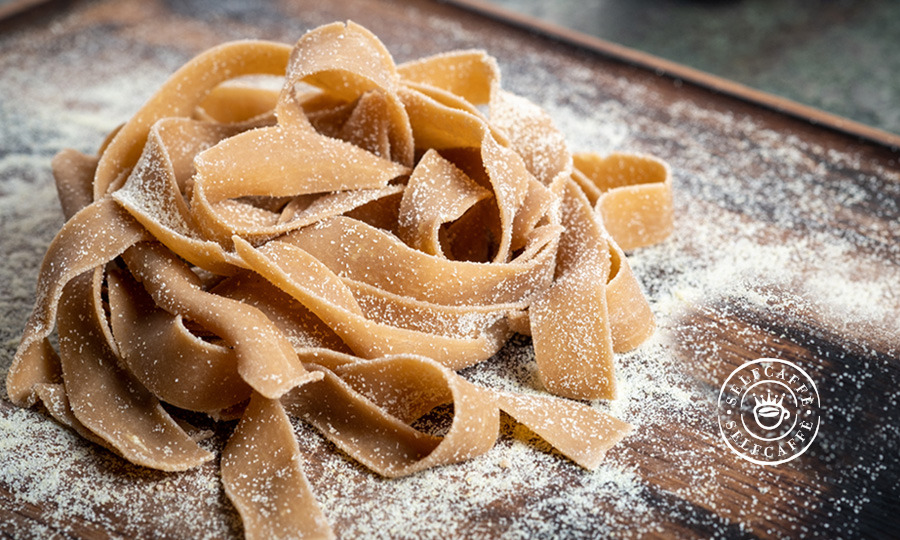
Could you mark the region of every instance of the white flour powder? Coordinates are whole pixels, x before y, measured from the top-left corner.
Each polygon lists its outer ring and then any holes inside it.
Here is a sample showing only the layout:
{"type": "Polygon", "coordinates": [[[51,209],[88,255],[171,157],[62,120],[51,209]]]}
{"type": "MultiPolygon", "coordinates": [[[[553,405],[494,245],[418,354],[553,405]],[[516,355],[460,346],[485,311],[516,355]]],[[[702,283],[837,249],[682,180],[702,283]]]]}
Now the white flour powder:
{"type": "MultiPolygon", "coordinates": [[[[896,474],[897,435],[877,435],[873,445],[888,445],[880,455],[863,445],[869,460],[845,461],[848,446],[825,431],[809,462],[839,463],[831,478],[806,471],[802,458],[792,467],[760,469],[737,459],[720,442],[714,414],[718,386],[744,351],[755,357],[795,350],[827,392],[846,385],[862,392],[879,373],[895,373],[900,350],[900,209],[900,175],[895,164],[869,163],[857,155],[808,144],[795,135],[774,132],[759,121],[684,99],[662,109],[666,119],[648,114],[642,105],[659,99],[648,87],[573,63],[559,52],[547,53],[501,36],[489,45],[501,64],[506,88],[535,100],[552,115],[574,150],[648,152],[669,160],[675,173],[676,231],[664,244],[635,251],[629,259],[658,319],[658,333],[636,351],[617,357],[620,399],[593,405],[636,425],[636,432],[613,449],[595,473],[582,470],[506,419],[498,445],[481,458],[399,479],[384,480],[358,466],[307,427],[296,424],[301,449],[311,457],[305,468],[319,501],[339,536],[393,538],[638,536],[679,526],[705,535],[768,531],[776,535],[854,530],[853,516],[865,511],[886,474],[896,474]],[[809,530],[811,512],[826,517],[826,523],[809,530]],[[703,126],[724,126],[733,137],[723,137],[703,126]],[[779,320],[789,331],[783,335],[771,334],[779,320]],[[747,476],[755,483],[735,488],[747,476]]],[[[107,131],[128,118],[186,56],[138,45],[115,32],[98,35],[80,32],[78,18],[62,19],[46,28],[0,36],[0,337],[0,375],[4,378],[32,303],[39,260],[62,221],[49,170],[50,157],[63,146],[93,152],[107,131]]],[[[17,409],[0,402],[0,505],[19,508],[19,519],[0,529],[21,538],[45,538],[57,531],[76,536],[170,536],[218,538],[240,534],[239,522],[221,490],[216,462],[180,475],[142,470],[90,445],[35,411],[17,409]]],[[[492,387],[539,392],[532,351],[526,339],[516,339],[494,360],[463,372],[470,379],[492,387]]],[[[472,34],[461,25],[430,18],[418,32],[433,32],[436,51],[471,45],[472,34]]],[[[869,415],[868,402],[828,403],[825,424],[869,415]]],[[[898,406],[898,389],[882,398],[887,423],[898,406]]],[[[203,443],[213,451],[222,445],[227,428],[203,443]]]]}

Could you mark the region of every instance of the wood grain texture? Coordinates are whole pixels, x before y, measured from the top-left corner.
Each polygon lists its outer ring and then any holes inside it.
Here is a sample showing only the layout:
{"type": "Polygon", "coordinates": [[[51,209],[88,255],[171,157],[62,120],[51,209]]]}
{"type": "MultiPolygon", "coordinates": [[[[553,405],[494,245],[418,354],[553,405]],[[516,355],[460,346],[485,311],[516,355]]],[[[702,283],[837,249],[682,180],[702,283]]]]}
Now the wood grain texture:
{"type": "MultiPolygon", "coordinates": [[[[51,155],[66,145],[89,151],[99,146],[103,131],[126,119],[154,89],[143,84],[163,77],[196,53],[228,39],[261,38],[292,42],[311,27],[352,18],[378,35],[399,61],[458,48],[483,48],[498,58],[506,87],[547,107],[576,150],[649,152],[669,161],[675,174],[677,231],[664,245],[632,253],[633,265],[659,319],[658,337],[637,352],[620,358],[622,371],[655,377],[656,392],[636,391],[622,408],[645,422],[607,456],[611,467],[630,478],[628,497],[594,489],[598,482],[505,420],[499,446],[504,450],[528,440],[544,473],[554,478],[539,484],[518,480],[521,489],[475,505],[476,489],[463,489],[473,475],[504,476],[504,468],[453,466],[432,476],[436,504],[455,517],[451,529],[430,527],[428,521],[410,514],[405,528],[380,533],[390,537],[654,536],[665,537],[896,537],[900,494],[900,336],[895,332],[900,306],[895,279],[900,261],[900,156],[895,148],[854,137],[640,66],[493,21],[450,5],[425,1],[352,0],[330,3],[301,0],[252,5],[198,1],[127,0],[53,3],[16,18],[14,27],[0,22],[0,69],[6,79],[0,145],[0,191],[3,265],[2,314],[0,365],[4,376],[32,301],[35,268],[60,222],[48,166],[51,155]],[[823,405],[822,429],[808,453],[782,466],[762,467],[739,459],[723,445],[716,423],[715,403],[722,382],[739,364],[759,357],[779,357],[803,365],[819,386],[823,405]],[[716,252],[732,254],[742,242],[750,255],[787,253],[771,271],[772,278],[728,288],[717,275],[716,252]],[[890,291],[870,311],[854,317],[824,308],[861,303],[811,286],[831,265],[837,287],[870,284],[852,291],[890,291]],[[668,393],[683,395],[684,409],[636,412],[666,402],[636,398],[668,393]],[[81,131],[65,130],[46,119],[67,110],[81,131]],[[641,372],[641,362],[661,361],[671,373],[641,372]],[[18,82],[40,84],[11,91],[18,82]]],[[[37,412],[17,410],[3,398],[0,419],[5,428],[0,451],[0,534],[12,538],[141,538],[240,537],[240,523],[217,483],[217,463],[177,476],[141,469],[82,441],[37,412]],[[107,496],[71,494],[92,477],[107,496]]],[[[375,507],[400,514],[411,507],[394,496],[394,484],[373,476],[317,436],[297,426],[301,449],[309,458],[304,468],[336,532],[348,537],[377,536],[375,507]],[[350,493],[334,493],[345,485],[357,486],[350,493]]],[[[516,339],[488,369],[529,375],[528,339],[516,339]]],[[[213,432],[207,447],[219,450],[233,425],[191,417],[198,428],[213,432]]]]}

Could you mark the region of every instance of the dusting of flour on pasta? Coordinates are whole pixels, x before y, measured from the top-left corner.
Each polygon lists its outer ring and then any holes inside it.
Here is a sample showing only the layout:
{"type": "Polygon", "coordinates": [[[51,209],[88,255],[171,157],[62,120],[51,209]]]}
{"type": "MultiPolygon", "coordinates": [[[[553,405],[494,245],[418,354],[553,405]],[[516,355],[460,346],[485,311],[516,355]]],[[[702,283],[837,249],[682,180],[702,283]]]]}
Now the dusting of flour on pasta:
{"type": "MultiPolygon", "coordinates": [[[[497,446],[476,460],[386,480],[360,467],[303,424],[294,423],[301,449],[318,460],[304,469],[337,534],[348,538],[374,536],[396,538],[449,537],[519,538],[652,533],[665,522],[696,519],[704,530],[725,534],[742,528],[739,516],[692,515],[653,486],[653,472],[640,469],[646,456],[666,456],[664,473],[681,481],[673,491],[709,501],[712,511],[723,498],[719,473],[713,466],[719,455],[710,407],[720,378],[700,382],[696,377],[728,354],[719,339],[733,309],[817,321],[847,339],[832,355],[853,353],[874,335],[885,336],[883,354],[900,357],[900,298],[892,284],[900,283],[900,248],[896,231],[882,231],[886,242],[869,241],[860,255],[860,239],[840,235],[826,217],[839,202],[852,210],[869,196],[853,185],[823,185],[808,193],[822,172],[814,159],[824,156],[846,168],[863,167],[852,155],[836,153],[769,130],[748,119],[707,112],[700,103],[683,102],[671,109],[671,127],[634,111],[647,92],[599,72],[571,70],[565,86],[543,65],[517,50],[496,50],[509,89],[527,96],[548,110],[574,150],[613,151],[628,148],[661,154],[671,161],[675,173],[676,231],[666,243],[630,253],[628,258],[657,318],[658,332],[636,351],[616,357],[620,399],[591,404],[635,425],[636,431],[612,451],[595,472],[584,471],[534,440],[534,435],[506,420],[497,446]],[[718,141],[686,137],[678,126],[706,120],[711,113],[748,134],[747,148],[718,148],[718,141]],[[774,176],[761,178],[756,192],[731,173],[733,158],[778,163],[774,176]],[[710,442],[707,449],[679,452],[678,440],[658,443],[671,424],[690,425],[710,442]],[[513,507],[517,515],[490,530],[477,528],[513,507]],[[773,234],[771,224],[786,229],[783,238],[773,234]],[[693,320],[698,312],[714,323],[693,320]],[[620,99],[601,94],[604,87],[620,99]]],[[[146,61],[142,70],[128,70],[127,54],[111,55],[85,75],[73,67],[80,55],[107,49],[112,43],[74,43],[71,55],[46,55],[43,66],[22,65],[17,47],[48,47],[55,42],[48,31],[45,43],[24,44],[14,36],[0,36],[0,95],[16,97],[0,101],[0,254],[0,373],[4,378],[33,300],[34,279],[44,250],[62,221],[49,169],[50,156],[65,146],[92,152],[105,132],[126,119],[184,58],[176,55],[146,61]]],[[[36,539],[54,534],[136,536],[155,529],[197,539],[239,536],[239,521],[227,503],[214,464],[175,475],[140,469],[90,445],[38,412],[13,408],[5,401],[0,404],[0,491],[22,507],[19,534],[36,539]]],[[[536,366],[528,340],[516,338],[493,360],[462,372],[467,379],[498,389],[537,392],[536,366]]],[[[840,474],[878,478],[884,467],[877,462],[851,465],[840,474]]],[[[836,512],[865,506],[865,494],[836,493],[836,512]]],[[[754,497],[745,500],[747,512],[765,518],[771,510],[754,497]]],[[[225,441],[220,433],[201,445],[216,452],[225,441]]],[[[873,172],[900,185],[896,169],[873,172]]],[[[780,501],[791,505],[803,493],[785,493],[780,501]]],[[[898,392],[884,397],[888,407],[898,405],[898,392]]],[[[461,37],[435,31],[436,41],[461,37]]],[[[839,379],[842,384],[859,385],[865,381],[839,379]]],[[[759,471],[769,481],[777,472],[759,471]]]]}

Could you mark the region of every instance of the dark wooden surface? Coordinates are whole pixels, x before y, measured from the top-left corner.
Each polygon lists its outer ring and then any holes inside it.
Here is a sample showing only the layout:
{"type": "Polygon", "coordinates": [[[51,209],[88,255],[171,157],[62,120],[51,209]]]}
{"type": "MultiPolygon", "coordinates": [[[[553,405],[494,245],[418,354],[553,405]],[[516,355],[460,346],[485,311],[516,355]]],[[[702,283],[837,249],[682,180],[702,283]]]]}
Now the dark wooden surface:
{"type": "MultiPolygon", "coordinates": [[[[634,478],[628,498],[605,492],[568,494],[573,485],[588,485],[588,474],[540,448],[535,450],[557,478],[534,492],[524,483],[520,495],[478,505],[435,502],[460,517],[449,531],[410,514],[408,528],[380,536],[437,537],[533,536],[551,531],[557,536],[895,537],[900,535],[900,335],[896,332],[900,315],[900,156],[896,148],[861,139],[638,66],[493,21],[454,6],[424,1],[353,0],[344,2],[286,1],[252,6],[234,2],[133,0],[120,2],[52,2],[0,23],[3,128],[0,134],[3,275],[18,276],[0,285],[4,305],[0,367],[7,368],[33,297],[32,283],[43,251],[60,223],[48,170],[49,158],[64,145],[93,151],[110,125],[91,124],[92,115],[122,122],[155,88],[129,83],[128,69],[138,83],[163,76],[201,50],[230,39],[261,38],[292,42],[310,28],[337,20],[352,19],[378,34],[399,61],[457,48],[483,48],[499,59],[505,87],[548,107],[576,149],[637,151],[658,155],[672,164],[678,216],[675,235],[663,246],[633,253],[632,261],[659,318],[658,337],[643,349],[622,359],[625,373],[641,373],[639,362],[660,362],[664,370],[654,372],[659,393],[684,394],[691,403],[677,412],[635,410],[664,406],[664,399],[623,405],[639,422],[637,433],[613,449],[607,460],[634,478]],[[777,467],[762,467],[739,459],[725,447],[716,428],[715,399],[727,374],[747,360],[776,356],[802,364],[818,384],[823,403],[822,430],[803,457],[777,467]],[[790,264],[772,268],[773,280],[741,288],[767,295],[768,303],[727,294],[709,261],[743,241],[750,255],[766,254],[765,246],[786,246],[797,251],[790,264]],[[866,314],[851,318],[821,307],[855,303],[821,300],[803,284],[833,263],[836,288],[872,284],[852,291],[887,291],[866,314]],[[77,132],[24,119],[30,111],[66,109],[83,124],[77,132]],[[667,283],[694,284],[689,301],[667,283]],[[694,283],[688,277],[691,252],[698,261],[694,283]],[[112,107],[103,97],[132,92],[112,107]],[[18,129],[44,130],[30,137],[16,135],[18,129]],[[551,495],[559,497],[556,507],[541,503],[551,495]],[[859,263],[858,278],[846,269],[859,263]],[[73,137],[96,130],[96,138],[73,137]],[[110,65],[124,71],[112,78],[110,65]]],[[[20,412],[3,398],[0,413],[6,431],[0,451],[0,533],[12,538],[67,538],[232,536],[241,534],[234,512],[215,483],[216,463],[183,475],[167,475],[134,467],[75,438],[35,412],[20,412]],[[96,485],[109,493],[109,502],[92,493],[76,505],[64,478],[103,475],[96,485]],[[11,456],[31,452],[27,464],[11,456]]],[[[300,446],[312,456],[305,469],[337,533],[352,536],[377,532],[359,525],[378,520],[353,511],[369,504],[402,513],[410,507],[391,496],[391,486],[344,459],[318,437],[302,437],[300,446]],[[334,494],[334,471],[341,466],[362,486],[351,495],[334,494]]],[[[469,470],[465,465],[434,477],[438,489],[452,492],[469,470]]],[[[220,445],[229,427],[203,423],[215,433],[209,445],[220,445]]],[[[495,362],[521,370],[522,355],[507,354],[495,362]]],[[[508,425],[498,445],[508,449],[520,436],[508,425]]],[[[524,340],[510,346],[512,352],[529,346],[524,340]]]]}

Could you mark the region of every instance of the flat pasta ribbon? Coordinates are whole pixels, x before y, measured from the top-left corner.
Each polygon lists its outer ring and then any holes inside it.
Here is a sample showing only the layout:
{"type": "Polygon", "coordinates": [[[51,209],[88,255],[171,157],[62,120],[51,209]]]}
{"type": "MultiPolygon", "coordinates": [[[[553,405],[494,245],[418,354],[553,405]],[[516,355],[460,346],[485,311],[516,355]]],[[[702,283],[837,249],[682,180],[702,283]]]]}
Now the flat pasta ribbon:
{"type": "Polygon", "coordinates": [[[334,536],[303,472],[305,460],[296,441],[291,416],[309,424],[351,457],[381,476],[396,477],[487,453],[498,437],[500,410],[532,430],[578,464],[591,470],[632,427],[581,401],[616,397],[614,354],[635,348],[654,331],[653,316],[623,251],[661,241],[673,229],[669,167],[653,156],[571,154],[561,133],[542,109],[502,89],[497,61],[481,51],[455,51],[397,65],[379,39],[359,25],[334,23],[308,32],[293,46],[255,41],[229,43],[205,52],[177,71],[128,122],[111,133],[95,157],[65,149],[52,161],[66,223],[50,245],[40,271],[36,302],[7,378],[7,393],[21,407],[40,402],[55,419],[134,463],[162,470],[184,470],[215,457],[188,436],[174,411],[181,409],[239,421],[220,459],[224,489],[241,516],[247,538],[329,537],[334,536]],[[501,392],[471,383],[455,371],[489,360],[515,332],[531,335],[544,395],[501,392]],[[419,419],[452,409],[452,421],[443,435],[421,430],[419,419]],[[247,75],[279,76],[280,92],[254,84],[247,75]],[[50,344],[54,326],[58,327],[59,353],[50,344]]]}

